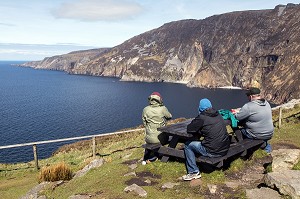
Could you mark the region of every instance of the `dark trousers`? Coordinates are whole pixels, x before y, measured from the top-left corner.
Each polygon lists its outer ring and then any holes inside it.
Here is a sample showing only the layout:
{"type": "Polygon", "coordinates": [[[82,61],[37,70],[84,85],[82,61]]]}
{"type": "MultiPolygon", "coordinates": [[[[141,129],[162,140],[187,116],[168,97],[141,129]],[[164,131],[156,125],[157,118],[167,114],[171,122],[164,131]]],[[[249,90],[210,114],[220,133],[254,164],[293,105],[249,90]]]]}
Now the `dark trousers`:
{"type": "Polygon", "coordinates": [[[158,157],[158,152],[148,149],[145,149],[144,156],[143,160],[145,161],[147,160],[151,161],[151,162],[156,160],[158,157]]]}

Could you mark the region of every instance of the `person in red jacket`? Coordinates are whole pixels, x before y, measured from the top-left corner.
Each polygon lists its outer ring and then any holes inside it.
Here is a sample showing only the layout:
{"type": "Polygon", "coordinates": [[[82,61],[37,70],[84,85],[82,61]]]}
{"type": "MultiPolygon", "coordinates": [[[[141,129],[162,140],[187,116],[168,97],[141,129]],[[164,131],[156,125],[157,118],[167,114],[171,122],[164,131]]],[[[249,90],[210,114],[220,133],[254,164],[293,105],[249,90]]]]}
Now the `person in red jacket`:
{"type": "Polygon", "coordinates": [[[211,102],[205,98],[200,100],[199,107],[199,115],[191,121],[191,122],[187,127],[187,133],[195,134],[201,137],[203,137],[203,141],[190,141],[186,142],[184,150],[185,154],[186,162],[187,175],[182,176],[182,179],[187,181],[188,180],[197,179],[201,177],[201,175],[196,163],[195,156],[196,154],[204,156],[213,157],[218,157],[222,156],[226,154],[230,146],[230,141],[225,122],[219,112],[213,109],[211,102]]]}

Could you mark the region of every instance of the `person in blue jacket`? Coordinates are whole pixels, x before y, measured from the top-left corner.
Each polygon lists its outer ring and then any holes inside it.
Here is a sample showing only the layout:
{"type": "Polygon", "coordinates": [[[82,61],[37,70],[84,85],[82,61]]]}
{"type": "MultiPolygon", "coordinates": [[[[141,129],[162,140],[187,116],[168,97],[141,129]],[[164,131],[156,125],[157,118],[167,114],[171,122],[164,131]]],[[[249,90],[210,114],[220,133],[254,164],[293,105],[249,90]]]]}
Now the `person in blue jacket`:
{"type": "Polygon", "coordinates": [[[197,154],[199,155],[211,157],[219,157],[227,154],[228,150],[230,146],[230,142],[229,135],[227,131],[225,122],[219,112],[212,108],[211,102],[206,98],[200,100],[199,107],[199,115],[191,121],[191,122],[187,127],[187,133],[195,134],[199,137],[203,137],[203,141],[189,141],[185,143],[184,154],[185,152],[187,174],[181,177],[182,179],[187,181],[190,180],[200,178],[201,176],[199,169],[196,163],[195,157],[197,154]]]}

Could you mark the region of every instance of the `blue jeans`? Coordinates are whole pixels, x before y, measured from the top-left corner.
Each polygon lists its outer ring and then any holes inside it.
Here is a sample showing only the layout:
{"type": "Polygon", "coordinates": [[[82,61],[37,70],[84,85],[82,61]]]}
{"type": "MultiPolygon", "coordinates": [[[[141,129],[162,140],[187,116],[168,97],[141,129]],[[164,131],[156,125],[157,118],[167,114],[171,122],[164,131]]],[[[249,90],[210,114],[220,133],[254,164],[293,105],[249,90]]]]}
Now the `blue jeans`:
{"type": "MultiPolygon", "coordinates": [[[[268,142],[268,140],[264,140],[266,145],[264,149],[267,153],[271,153],[272,149],[272,147],[268,142]]],[[[252,136],[246,131],[248,130],[244,128],[242,129],[241,130],[242,134],[246,137],[250,139],[254,139],[253,136],[252,136]]]]}
{"type": "Polygon", "coordinates": [[[195,154],[200,154],[203,156],[214,157],[218,157],[208,153],[205,148],[200,141],[189,141],[185,143],[185,147],[184,149],[186,161],[186,168],[188,173],[195,173],[199,172],[199,168],[197,166],[196,161],[195,157],[196,158],[195,154]]]}

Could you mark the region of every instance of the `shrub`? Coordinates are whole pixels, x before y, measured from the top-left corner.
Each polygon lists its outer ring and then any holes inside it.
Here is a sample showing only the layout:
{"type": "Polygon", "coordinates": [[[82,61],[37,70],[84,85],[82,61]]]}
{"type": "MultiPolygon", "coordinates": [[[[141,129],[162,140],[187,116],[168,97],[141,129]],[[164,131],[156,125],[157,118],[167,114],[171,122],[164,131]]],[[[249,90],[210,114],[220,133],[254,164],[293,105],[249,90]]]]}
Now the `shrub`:
{"type": "Polygon", "coordinates": [[[39,178],[39,181],[52,181],[64,180],[68,180],[72,179],[72,172],[70,168],[63,162],[55,165],[44,167],[41,170],[39,178]]]}

